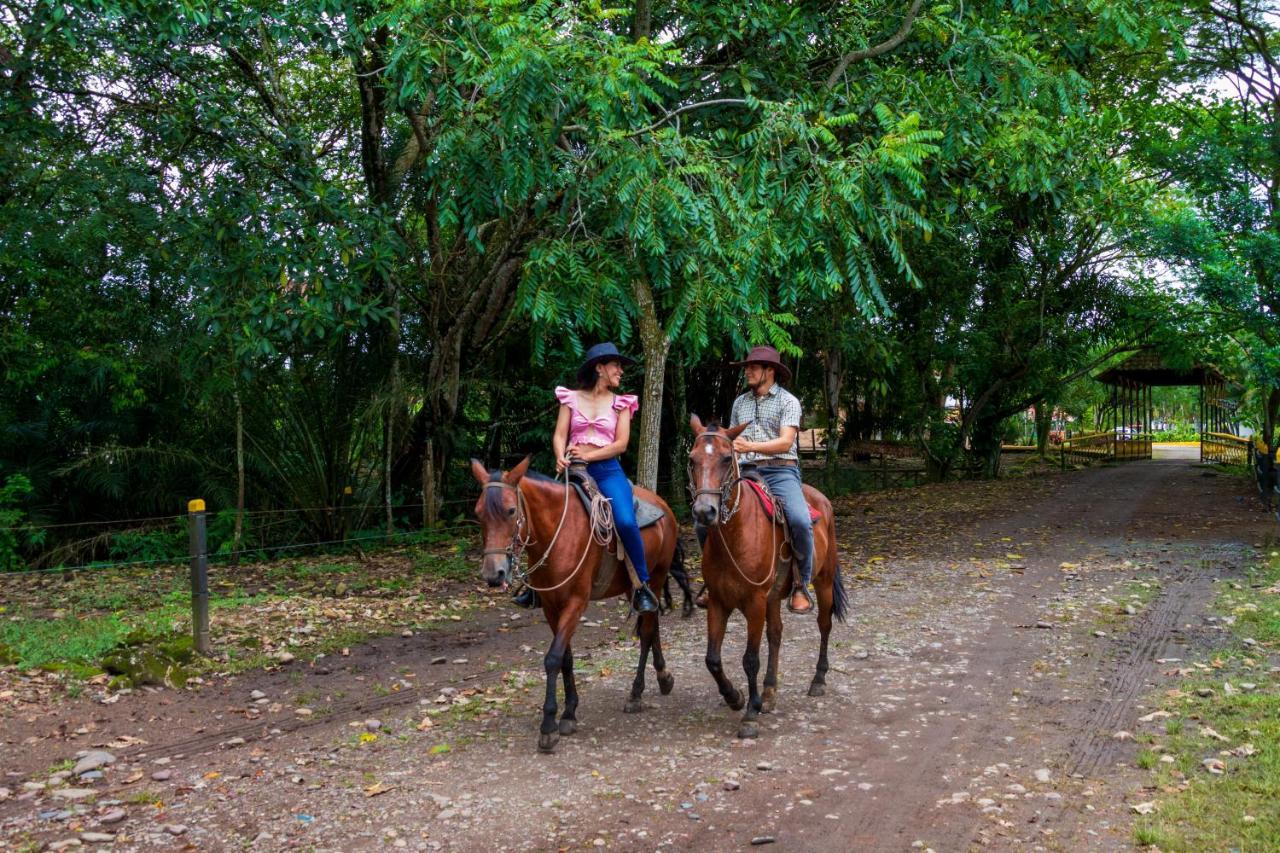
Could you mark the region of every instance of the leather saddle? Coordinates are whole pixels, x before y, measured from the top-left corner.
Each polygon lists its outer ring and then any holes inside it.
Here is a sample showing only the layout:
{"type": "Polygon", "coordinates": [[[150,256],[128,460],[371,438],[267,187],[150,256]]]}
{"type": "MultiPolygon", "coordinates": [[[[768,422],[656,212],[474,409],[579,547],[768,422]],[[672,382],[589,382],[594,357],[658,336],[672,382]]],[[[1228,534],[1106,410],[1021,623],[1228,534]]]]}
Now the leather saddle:
{"type": "MultiPolygon", "coordinates": [[[[616,535],[611,535],[610,547],[606,548],[593,580],[591,595],[591,600],[599,600],[604,598],[621,564],[629,576],[633,589],[639,585],[639,580],[629,558],[620,546],[616,535]]],[[[582,466],[574,465],[569,468],[568,481],[573,487],[589,517],[591,513],[592,492],[599,494],[598,486],[582,466]]],[[[634,503],[634,510],[638,526],[642,529],[658,522],[666,514],[662,507],[636,496],[634,503]]]]}
{"type": "MultiPolygon", "coordinates": [[[[638,527],[642,529],[655,524],[665,516],[664,508],[636,496],[633,505],[638,527]]],[[[590,476],[584,471],[574,470],[575,466],[570,468],[571,475],[569,481],[582,503],[585,510],[590,514],[591,506],[591,500],[589,489],[599,490],[590,476]]]]}

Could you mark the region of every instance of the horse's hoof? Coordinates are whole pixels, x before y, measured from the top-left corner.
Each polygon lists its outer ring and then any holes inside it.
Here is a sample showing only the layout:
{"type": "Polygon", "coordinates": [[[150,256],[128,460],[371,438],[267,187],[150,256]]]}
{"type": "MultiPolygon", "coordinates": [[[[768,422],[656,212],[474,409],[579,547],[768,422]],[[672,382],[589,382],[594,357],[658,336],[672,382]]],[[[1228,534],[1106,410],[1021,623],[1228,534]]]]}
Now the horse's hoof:
{"type": "Polygon", "coordinates": [[[552,754],[559,739],[559,733],[554,731],[553,732],[541,733],[538,742],[538,749],[541,754],[552,754]]]}
{"type": "Polygon", "coordinates": [[[776,708],[776,694],[769,694],[762,697],[762,703],[760,712],[766,714],[773,714],[776,708]]]}
{"type": "Polygon", "coordinates": [[[822,684],[814,682],[810,687],[808,693],[809,697],[821,697],[825,695],[825,686],[822,684]]]}
{"type": "Polygon", "coordinates": [[[669,695],[672,691],[674,687],[674,676],[669,673],[664,671],[657,676],[658,683],[661,695],[669,695]]]}
{"type": "Polygon", "coordinates": [[[623,708],[623,712],[629,714],[640,713],[643,709],[642,701],[638,698],[629,698],[623,708]]]}
{"type": "Polygon", "coordinates": [[[740,726],[736,736],[740,739],[755,739],[759,737],[758,727],[755,722],[751,722],[743,721],[740,726]]]}
{"type": "Polygon", "coordinates": [[[682,605],[681,619],[689,619],[694,613],[694,605],[691,599],[686,598],[682,605]]]}
{"type": "Polygon", "coordinates": [[[576,733],[577,729],[577,725],[576,720],[567,718],[559,720],[559,734],[562,736],[570,736],[576,733]]]}
{"type": "Polygon", "coordinates": [[[745,704],[742,693],[735,689],[731,694],[725,697],[725,701],[732,710],[737,711],[742,710],[745,704]]]}

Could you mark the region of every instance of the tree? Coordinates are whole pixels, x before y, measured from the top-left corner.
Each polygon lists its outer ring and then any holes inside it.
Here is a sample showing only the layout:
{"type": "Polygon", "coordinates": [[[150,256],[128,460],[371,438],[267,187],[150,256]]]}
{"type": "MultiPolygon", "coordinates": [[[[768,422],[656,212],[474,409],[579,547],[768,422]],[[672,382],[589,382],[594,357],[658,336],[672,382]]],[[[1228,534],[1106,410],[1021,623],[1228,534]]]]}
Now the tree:
{"type": "Polygon", "coordinates": [[[1270,5],[1254,0],[1202,0],[1187,6],[1192,21],[1185,54],[1170,58],[1169,85],[1142,150],[1152,168],[1180,189],[1182,194],[1166,206],[1154,233],[1177,271],[1194,284],[1196,295],[1214,322],[1213,329],[1229,338],[1244,355],[1250,381],[1259,392],[1254,396],[1261,437],[1274,450],[1280,410],[1280,55],[1277,51],[1279,34],[1270,5]]]}

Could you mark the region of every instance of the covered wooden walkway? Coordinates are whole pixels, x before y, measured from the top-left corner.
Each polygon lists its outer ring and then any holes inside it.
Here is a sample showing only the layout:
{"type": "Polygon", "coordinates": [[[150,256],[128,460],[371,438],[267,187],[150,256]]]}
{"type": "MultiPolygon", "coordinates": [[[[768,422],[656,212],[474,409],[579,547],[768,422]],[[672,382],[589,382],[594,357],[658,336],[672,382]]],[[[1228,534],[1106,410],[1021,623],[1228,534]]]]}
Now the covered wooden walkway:
{"type": "Polygon", "coordinates": [[[1234,434],[1226,379],[1215,367],[1203,364],[1180,368],[1169,365],[1155,350],[1145,349],[1095,376],[1095,380],[1111,388],[1111,396],[1103,411],[1099,431],[1069,438],[1061,446],[1062,464],[1102,461],[1128,461],[1152,458],[1153,388],[1195,385],[1199,390],[1200,462],[1249,463],[1250,441],[1234,434]]]}

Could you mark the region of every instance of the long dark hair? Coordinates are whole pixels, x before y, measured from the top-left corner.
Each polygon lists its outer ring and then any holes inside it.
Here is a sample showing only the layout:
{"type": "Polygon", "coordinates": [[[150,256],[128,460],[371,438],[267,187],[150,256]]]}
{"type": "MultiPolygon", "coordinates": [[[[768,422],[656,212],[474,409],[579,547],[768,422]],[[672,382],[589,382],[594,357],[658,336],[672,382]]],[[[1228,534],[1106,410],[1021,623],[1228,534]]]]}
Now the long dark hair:
{"type": "Polygon", "coordinates": [[[580,367],[576,375],[576,380],[577,390],[582,390],[586,391],[593,390],[598,380],[598,375],[595,367],[600,364],[606,364],[612,361],[618,361],[620,364],[620,359],[605,358],[588,363],[580,367]]]}

